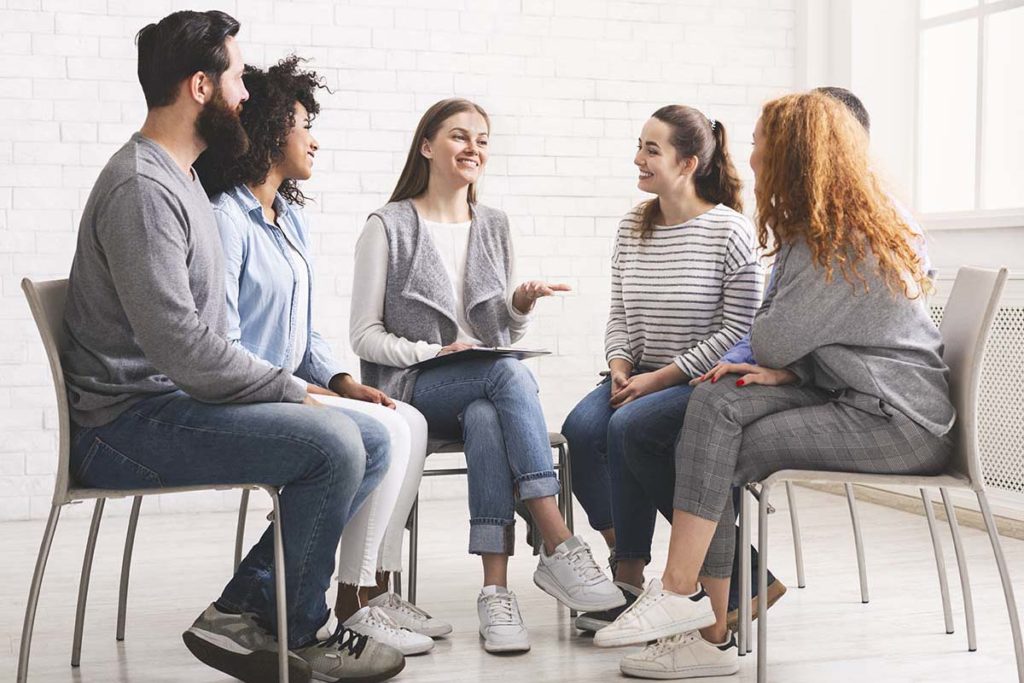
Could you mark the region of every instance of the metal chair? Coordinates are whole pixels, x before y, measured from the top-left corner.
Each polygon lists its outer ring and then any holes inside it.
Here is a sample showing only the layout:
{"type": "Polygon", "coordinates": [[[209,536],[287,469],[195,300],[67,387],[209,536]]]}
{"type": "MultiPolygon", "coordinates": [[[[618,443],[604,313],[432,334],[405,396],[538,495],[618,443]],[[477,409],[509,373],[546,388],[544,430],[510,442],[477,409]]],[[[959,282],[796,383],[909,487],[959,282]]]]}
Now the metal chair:
{"type": "MultiPolygon", "coordinates": [[[[141,500],[144,495],[208,490],[263,489],[272,497],[274,519],[280,519],[280,507],[277,489],[268,485],[245,483],[228,485],[112,490],[79,487],[71,478],[69,468],[69,459],[71,436],[67,394],[60,356],[64,341],[62,321],[67,289],[67,279],[35,283],[27,278],[22,280],[22,288],[28,301],[48,358],[58,407],[59,425],[58,465],[51,507],[32,578],[21,637],[17,683],[25,683],[27,678],[33,627],[43,577],[61,509],[64,505],[87,500],[96,500],[83,561],[77,605],[71,663],[73,667],[79,667],[86,604],[94,552],[105,501],[109,498],[134,497],[123,556],[116,637],[123,641],[130,565],[141,500]]],[[[278,633],[287,634],[283,545],[280,524],[274,523],[274,534],[276,595],[278,603],[278,633]]],[[[288,661],[287,638],[280,638],[279,643],[279,681],[288,682],[288,661]]]]}
{"type": "MultiPolygon", "coordinates": [[[[763,683],[767,678],[767,595],[768,501],[772,487],[778,482],[807,481],[909,486],[921,489],[930,527],[935,528],[931,507],[924,490],[930,487],[939,488],[949,522],[961,579],[969,650],[976,650],[973,606],[968,571],[955,511],[948,494],[950,487],[974,491],[984,519],[1000,576],[1008,612],[1017,667],[1018,683],[1024,683],[1024,647],[1014,593],[998,532],[987,498],[978,450],[977,431],[978,392],[984,348],[1007,276],[1006,268],[997,271],[965,267],[960,269],[947,303],[940,329],[945,346],[944,359],[950,369],[950,395],[957,412],[955,431],[956,449],[945,473],[934,476],[866,474],[805,470],[785,470],[774,473],[751,486],[759,486],[759,542],[757,664],[757,681],[763,683]]],[[[748,496],[741,496],[741,590],[739,630],[740,652],[749,652],[752,628],[751,606],[748,496]]],[[[933,533],[933,547],[938,552],[937,536],[933,533]]]]}
{"type": "MultiPolygon", "coordinates": [[[[568,444],[564,436],[556,432],[549,432],[549,442],[552,449],[557,450],[558,454],[555,469],[559,471],[560,490],[558,496],[559,508],[571,533],[574,529],[572,503],[571,472],[571,464],[568,451],[568,444]]],[[[418,496],[412,507],[407,525],[410,533],[409,555],[408,600],[415,605],[417,594],[418,526],[418,496]]],[[[430,439],[428,443],[427,454],[442,453],[464,453],[464,442],[457,440],[430,439]]],[[[424,469],[423,478],[431,477],[467,474],[467,468],[424,469]]],[[[397,572],[394,578],[396,592],[401,595],[401,576],[397,572]]],[[[540,534],[536,530],[533,534],[535,552],[539,544],[540,534]]],[[[575,610],[570,610],[571,615],[575,615],[575,610]]]]}

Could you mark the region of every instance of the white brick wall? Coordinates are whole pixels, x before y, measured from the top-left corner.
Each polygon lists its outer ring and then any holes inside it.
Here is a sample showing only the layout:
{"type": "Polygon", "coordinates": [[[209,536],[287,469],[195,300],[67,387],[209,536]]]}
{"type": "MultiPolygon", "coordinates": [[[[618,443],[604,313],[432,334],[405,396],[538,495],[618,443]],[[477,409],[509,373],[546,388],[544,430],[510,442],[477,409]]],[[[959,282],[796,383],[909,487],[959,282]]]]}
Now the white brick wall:
{"type": "MultiPolygon", "coordinates": [[[[347,358],[347,312],[352,289],[349,273],[355,237],[367,213],[382,203],[394,185],[419,114],[436,99],[457,94],[477,100],[493,115],[492,157],[482,189],[483,201],[507,210],[522,238],[517,245],[521,275],[572,283],[575,293],[542,303],[525,345],[548,347],[559,354],[535,363],[551,428],[555,428],[601,370],[610,249],[618,218],[638,200],[632,163],[634,142],[644,120],[659,105],[676,102],[696,105],[727,124],[739,169],[748,179],[749,138],[760,102],[793,86],[795,0],[351,0],[347,2],[220,0],[205,4],[228,11],[242,21],[241,46],[247,61],[265,66],[293,51],[310,58],[336,92],[321,97],[323,111],[314,128],[322,146],[315,177],[305,189],[318,200],[309,206],[318,266],[316,303],[319,328],[347,358]]],[[[145,117],[144,101],[136,81],[133,36],[142,25],[186,4],[164,0],[0,0],[0,353],[0,520],[43,516],[47,510],[55,460],[55,411],[44,356],[19,287],[20,279],[65,277],[72,259],[80,211],[99,168],[145,117]]],[[[219,494],[147,502],[148,510],[232,507],[238,495],[219,494]]]]}

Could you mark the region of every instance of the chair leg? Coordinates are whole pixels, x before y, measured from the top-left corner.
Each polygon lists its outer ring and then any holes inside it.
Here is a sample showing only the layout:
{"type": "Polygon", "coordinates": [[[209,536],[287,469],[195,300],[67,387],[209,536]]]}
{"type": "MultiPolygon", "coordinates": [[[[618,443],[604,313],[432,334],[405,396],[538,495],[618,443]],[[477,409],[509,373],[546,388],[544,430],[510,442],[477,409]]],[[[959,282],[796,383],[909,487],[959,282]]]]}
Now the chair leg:
{"type": "Polygon", "coordinates": [[[116,641],[124,641],[126,617],[126,610],[130,569],[139,513],[142,500],[142,496],[134,496],[133,503],[127,529],[121,572],[116,630],[116,641]]]}
{"type": "Polygon", "coordinates": [[[946,634],[953,634],[954,630],[948,582],[945,564],[945,560],[940,537],[937,532],[934,511],[926,490],[922,488],[920,492],[932,541],[938,576],[945,624],[946,634]]]}
{"type": "Polygon", "coordinates": [[[415,604],[417,599],[418,547],[418,495],[411,510],[410,540],[409,555],[408,586],[408,599],[410,603],[415,604]]]}
{"type": "Polygon", "coordinates": [[[745,656],[750,646],[750,632],[749,628],[750,610],[750,572],[751,554],[749,542],[749,495],[745,487],[741,490],[739,515],[740,535],[740,546],[739,607],[737,626],[738,634],[738,656],[745,656]]]}
{"type": "Polygon", "coordinates": [[[986,495],[982,489],[975,492],[983,515],[1000,575],[1008,611],[1017,667],[1018,683],[1024,683],[1024,644],[1022,644],[1021,626],[1012,584],[995,522],[986,495]]]}
{"type": "Polygon", "coordinates": [[[272,499],[273,506],[274,554],[274,571],[277,614],[278,666],[279,670],[278,679],[279,683],[288,683],[289,677],[289,664],[287,610],[287,601],[283,534],[281,526],[281,517],[280,504],[278,492],[272,489],[267,489],[272,499]]]}
{"type": "Polygon", "coordinates": [[[244,534],[246,523],[247,508],[250,494],[250,489],[243,489],[242,491],[237,523],[235,546],[233,564],[233,570],[237,571],[242,558],[242,551],[244,534]]]}
{"type": "Polygon", "coordinates": [[[767,635],[768,613],[767,595],[768,591],[767,573],[768,557],[768,505],[770,490],[770,485],[762,485],[759,503],[759,528],[758,549],[759,553],[758,582],[759,591],[758,598],[758,605],[757,650],[756,656],[757,664],[757,683],[767,683],[767,635]]]}
{"type": "Polygon", "coordinates": [[[27,683],[28,667],[35,617],[42,581],[60,512],[61,506],[57,505],[52,505],[41,542],[34,571],[31,582],[21,636],[17,677],[15,683],[27,683]]]}
{"type": "Polygon", "coordinates": [[[785,482],[789,508],[793,539],[798,588],[805,588],[806,584],[805,577],[799,521],[794,490],[791,482],[785,482]]]}
{"type": "Polygon", "coordinates": [[[565,494],[565,502],[564,517],[566,525],[570,532],[574,534],[574,511],[572,489],[572,469],[569,448],[567,444],[558,446],[561,465],[561,470],[560,475],[564,478],[565,494]]]}
{"type": "Polygon", "coordinates": [[[859,576],[861,599],[863,604],[868,604],[869,598],[866,564],[859,517],[853,485],[846,483],[845,488],[851,519],[854,536],[859,576]]]}
{"type": "Polygon", "coordinates": [[[96,500],[82,565],[76,613],[71,662],[71,667],[78,667],[80,663],[81,647],[84,625],[85,612],[93,558],[100,524],[105,504],[105,499],[101,498],[96,500]]]}
{"type": "Polygon", "coordinates": [[[944,505],[952,537],[959,570],[963,599],[969,652],[973,652],[977,650],[973,599],[966,557],[962,545],[961,536],[955,509],[945,488],[940,488],[940,492],[944,505]]]}

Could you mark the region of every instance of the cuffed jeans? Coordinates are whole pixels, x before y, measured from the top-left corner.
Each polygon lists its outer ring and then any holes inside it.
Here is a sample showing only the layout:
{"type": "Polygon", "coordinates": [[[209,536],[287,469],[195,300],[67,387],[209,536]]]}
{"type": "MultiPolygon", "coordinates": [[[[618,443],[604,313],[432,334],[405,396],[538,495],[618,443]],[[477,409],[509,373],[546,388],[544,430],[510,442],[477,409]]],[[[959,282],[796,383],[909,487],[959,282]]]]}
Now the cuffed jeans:
{"type": "MultiPolygon", "coordinates": [[[[279,487],[288,607],[288,643],[291,650],[309,644],[329,616],[325,595],[333,574],[335,550],[344,524],[379,482],[387,468],[387,447],[367,451],[356,420],[340,411],[297,404],[276,403],[215,405],[199,402],[179,391],[141,400],[109,424],[97,428],[76,428],[71,449],[71,470],[79,484],[103,488],[155,488],[217,484],[259,483],[279,487]]],[[[260,624],[276,636],[276,610],[273,580],[273,532],[269,526],[257,544],[250,550],[217,602],[229,610],[255,613],[260,624]]],[[[386,434],[376,421],[367,420],[365,427],[386,442],[386,434]]]]}
{"type": "Polygon", "coordinates": [[[469,552],[475,554],[512,554],[514,550],[514,506],[516,494],[521,501],[558,494],[559,486],[553,467],[549,438],[535,380],[527,367],[514,358],[459,361],[422,372],[417,378],[411,402],[425,417],[432,435],[464,440],[468,474],[470,521],[469,552]]]}

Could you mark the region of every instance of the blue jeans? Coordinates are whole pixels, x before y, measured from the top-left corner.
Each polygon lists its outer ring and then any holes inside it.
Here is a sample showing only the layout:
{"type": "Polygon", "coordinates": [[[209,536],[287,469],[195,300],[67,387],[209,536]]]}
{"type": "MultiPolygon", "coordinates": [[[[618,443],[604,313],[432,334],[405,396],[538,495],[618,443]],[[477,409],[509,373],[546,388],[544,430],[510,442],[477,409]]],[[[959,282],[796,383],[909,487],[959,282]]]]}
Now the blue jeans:
{"type": "MultiPolygon", "coordinates": [[[[215,405],[200,402],[179,391],[142,400],[106,426],[91,428],[75,427],[71,451],[71,471],[78,484],[101,488],[155,488],[217,484],[258,483],[280,487],[281,522],[284,543],[288,609],[288,645],[293,649],[309,644],[329,616],[325,596],[333,574],[335,550],[345,523],[387,471],[389,445],[386,430],[375,420],[342,411],[281,403],[215,405]]],[[[255,546],[250,550],[216,604],[231,611],[255,613],[261,625],[276,636],[275,595],[273,581],[273,532],[269,526],[255,546]]]]}
{"type": "Polygon", "coordinates": [[[686,384],[678,385],[642,397],[615,409],[610,408],[611,382],[607,378],[578,403],[563,424],[562,433],[568,441],[573,473],[573,491],[588,515],[592,527],[599,530],[615,527],[615,559],[642,559],[649,563],[656,515],[659,510],[668,520],[672,518],[675,472],[675,445],[692,387],[686,384]]]}
{"type": "Polygon", "coordinates": [[[464,440],[468,474],[470,521],[469,552],[475,554],[514,554],[514,508],[516,493],[521,500],[555,496],[560,489],[553,467],[549,438],[535,380],[527,367],[516,359],[500,358],[462,361],[421,372],[418,376],[410,403],[424,415],[432,436],[464,440]]]}

